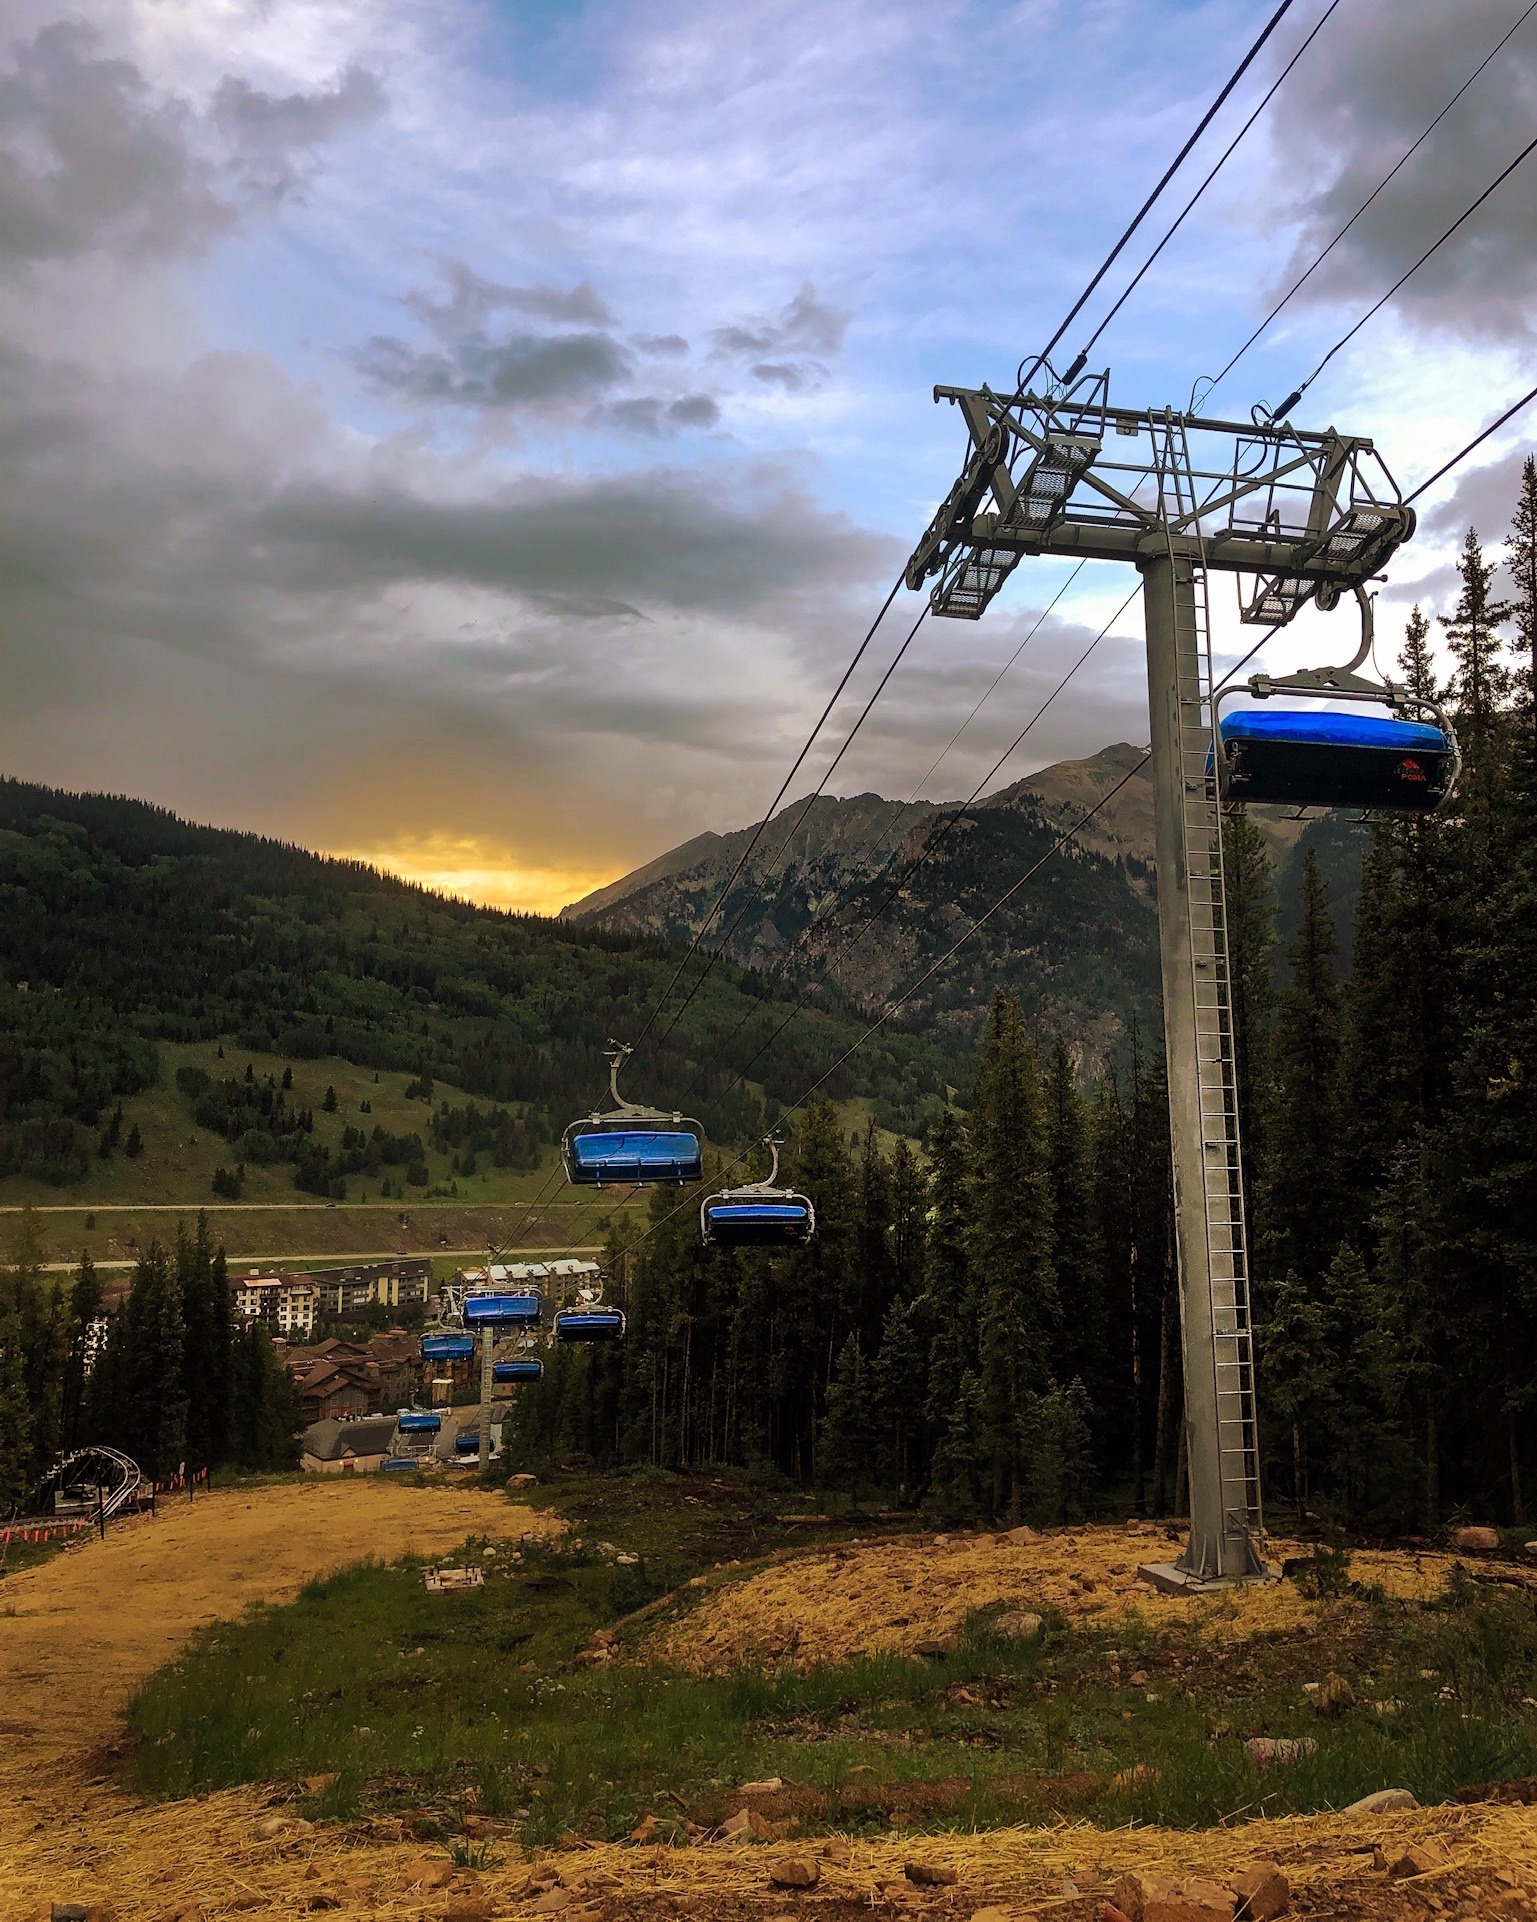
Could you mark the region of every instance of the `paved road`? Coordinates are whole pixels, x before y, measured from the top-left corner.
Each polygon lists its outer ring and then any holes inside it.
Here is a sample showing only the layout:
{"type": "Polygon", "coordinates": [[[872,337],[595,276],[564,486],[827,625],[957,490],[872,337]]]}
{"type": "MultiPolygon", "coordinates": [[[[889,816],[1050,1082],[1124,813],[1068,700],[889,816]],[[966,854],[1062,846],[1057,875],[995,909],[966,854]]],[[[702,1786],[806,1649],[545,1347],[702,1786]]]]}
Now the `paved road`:
{"type": "MultiPolygon", "coordinates": [[[[273,1254],[229,1254],[226,1259],[231,1271],[242,1263],[257,1265],[313,1261],[336,1266],[376,1260],[401,1259],[398,1249],[391,1248],[372,1251],[325,1251],[273,1254]]],[[[539,1247],[503,1250],[504,1257],[534,1261],[571,1255],[602,1252],[602,1244],[547,1244],[539,1247]]],[[[483,1263],[486,1251],[484,1242],[472,1247],[416,1250],[412,1258],[427,1256],[442,1258],[470,1257],[483,1263]]],[[[136,1267],[136,1258],[118,1259],[92,1258],[97,1271],[136,1267]]],[[[74,1273],[78,1261],[42,1263],[42,1271],[74,1273]]]]}

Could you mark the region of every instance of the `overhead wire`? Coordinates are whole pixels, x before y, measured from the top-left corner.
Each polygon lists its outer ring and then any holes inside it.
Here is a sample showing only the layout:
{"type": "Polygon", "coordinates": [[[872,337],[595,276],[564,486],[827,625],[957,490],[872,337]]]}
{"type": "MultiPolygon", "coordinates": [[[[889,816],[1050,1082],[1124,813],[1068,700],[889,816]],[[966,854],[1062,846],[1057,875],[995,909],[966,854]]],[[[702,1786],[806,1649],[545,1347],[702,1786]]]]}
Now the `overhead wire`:
{"type": "MultiPolygon", "coordinates": [[[[931,980],[1002,908],[1124,788],[1145,767],[1150,756],[1150,749],[1022,874],[896,999],[778,1116],[781,1122],[799,1110],[931,980]]],[[[696,1206],[690,1196],[651,1224],[628,1251],[632,1252],[686,1207],[696,1206]]],[[[756,1150],[757,1143],[743,1150],[719,1172],[724,1180],[756,1150]]]]}
{"type": "MultiPolygon", "coordinates": [[[[881,918],[919,869],[936,856],[954,827],[974,803],[1099,646],[1139,592],[1135,587],[1097,634],[1088,643],[964,801],[948,809],[937,833],[928,839],[863,922],[849,934],[819,970],[823,979],[806,984],[795,1004],[715,1099],[723,1102],[747,1077],[752,1069],[810,1003],[819,986],[830,985],[833,970],[881,918]]],[[[686,1103],[700,1090],[701,1078],[698,1074],[682,1098],[686,1103]]],[[[734,1039],[750,1015],[741,1020],[721,1049],[734,1039]]],[[[866,886],[878,886],[883,876],[879,874],[866,886]]]]}
{"type": "Polygon", "coordinates": [[[1288,61],[1133,277],[1086,342],[1075,364],[1081,366],[1108,327],[1116,317],[1192,211],[1341,3],[1341,0],[1329,0],[1329,5],[1288,61]]]}
{"type": "Polygon", "coordinates": [[[1463,82],[1423,131],[1405,152],[1236,351],[1217,375],[1206,380],[1203,404],[1265,332],[1315,272],[1319,269],[1372,205],[1519,29],[1537,10],[1537,0],[1531,0],[1521,15],[1463,82]]]}
{"type": "Polygon", "coordinates": [[[1446,463],[1418,485],[1412,493],[1405,497],[1405,505],[1410,505],[1457,466],[1480,445],[1537,398],[1537,387],[1534,387],[1501,414],[1446,463]]]}
{"type": "Polygon", "coordinates": [[[820,798],[909,649],[930,610],[926,602],[876,687],[871,693],[817,786],[806,799],[791,826],[766,864],[759,885],[739,908],[732,922],[709,955],[705,966],[658,1040],[659,1047],[671,1034],[725,952],[732,937],[751,908],[762,895],[764,886],[800,829],[816,800],[820,798]]]}
{"type": "MultiPolygon", "coordinates": [[[[1080,560],[1018,643],[987,688],[905,800],[893,802],[891,819],[874,845],[876,855],[885,847],[902,816],[915,804],[927,784],[1033,638],[1088,562],[1080,560]]],[[[843,891],[794,937],[766,978],[769,985],[782,977],[799,946],[837,913],[847,889],[843,891]]],[[[720,1045],[721,1051],[727,1050],[751,1015],[750,1008],[720,1045]]],[[[856,883],[861,888],[878,883],[895,857],[896,849],[874,876],[856,883]]]]}
{"type": "Polygon", "coordinates": [[[1458,217],[1324,355],[1312,372],[1275,410],[1275,419],[1285,418],[1333,359],[1432,256],[1450,239],[1537,148],[1535,136],[1458,217]]]}
{"type": "MultiPolygon", "coordinates": [[[[1032,380],[1054,350],[1151,211],[1157,201],[1288,12],[1294,0],[1282,0],[1205,112],[1045,346],[1036,355],[1027,374],[1022,359],[1017,375],[1016,399],[1024,394],[1032,380]]],[[[1068,369],[1063,382],[1070,383],[1081,370],[1081,359],[1068,369]]]]}
{"type": "Polygon", "coordinates": [[[754,831],[708,914],[697,930],[667,985],[652,1007],[632,1046],[639,1045],[655,1022],[741,873],[793,780],[819,737],[822,729],[877,632],[903,584],[903,576],[899,575],[865,634],[766,813],[754,831]]]}

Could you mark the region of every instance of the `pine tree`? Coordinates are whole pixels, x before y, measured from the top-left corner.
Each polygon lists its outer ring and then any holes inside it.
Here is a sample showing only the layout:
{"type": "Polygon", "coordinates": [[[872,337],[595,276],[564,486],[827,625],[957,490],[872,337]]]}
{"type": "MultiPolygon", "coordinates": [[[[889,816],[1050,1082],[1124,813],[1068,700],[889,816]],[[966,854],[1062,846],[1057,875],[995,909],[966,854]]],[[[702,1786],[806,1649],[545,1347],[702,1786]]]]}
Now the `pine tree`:
{"type": "Polygon", "coordinates": [[[1109,1374],[1109,1338],[1102,1292],[1103,1268],[1095,1232],[1094,1183],[1085,1105],[1078,1092],[1072,1057],[1060,1035],[1052,1047],[1045,1079],[1046,1152],[1052,1231],[1053,1294],[1064,1309],[1058,1364],[1065,1376],[1093,1384],[1093,1399],[1103,1400],[1109,1374]]]}
{"type": "Polygon", "coordinates": [[[67,1449],[79,1446],[86,1438],[86,1414],[88,1390],[88,1359],[93,1331],[103,1315],[103,1289],[89,1252],[83,1250],[70,1297],[69,1347],[61,1403],[62,1446],[67,1449]]]}
{"type": "Polygon", "coordinates": [[[1323,1274],[1341,1235],[1341,1114],[1340,1110],[1341,996],[1334,965],[1338,947],[1315,849],[1310,847],[1303,858],[1301,920],[1296,938],[1287,950],[1292,978],[1280,997],[1274,1040],[1275,1073],[1266,1160],[1261,1187],[1265,1234],[1259,1246],[1264,1274],[1272,1281],[1294,1268],[1308,1284],[1323,1274]]]}
{"type": "Polygon", "coordinates": [[[1023,1495],[1023,1510],[1032,1522],[1050,1527],[1084,1519],[1095,1483],[1092,1440],[1093,1407],[1082,1382],[1075,1379],[1063,1387],[1053,1384],[1043,1393],[1028,1397],[1021,1414],[1021,1445],[1025,1463],[1023,1495]]]}
{"type": "MultiPolygon", "coordinates": [[[[1276,898],[1273,868],[1264,838],[1245,809],[1233,808],[1224,817],[1222,831],[1233,1032],[1240,1129],[1246,1168],[1262,1168],[1266,1158],[1266,1105],[1271,1075],[1270,1027],[1275,1005],[1274,967],[1276,898]]],[[[1251,1239],[1261,1233],[1261,1221],[1251,1206],[1251,1239]]]]}
{"type": "Polygon", "coordinates": [[[31,1413],[27,1391],[20,1317],[12,1306],[0,1307],[0,1518],[8,1518],[27,1495],[32,1479],[33,1439],[31,1413]]]}
{"type": "Polygon", "coordinates": [[[1050,1385],[1060,1337],[1060,1318],[1051,1261],[1052,1225],[1043,1092],[1037,1056],[1017,999],[1000,991],[995,997],[983,1046],[971,1117],[972,1181],[967,1245],[980,1303],[980,1384],[984,1448],[990,1459],[990,1511],[1018,1513],[1021,1416],[1025,1397],[1050,1385]]]}
{"type": "Polygon", "coordinates": [[[185,1337],[183,1370],[187,1397],[186,1439],[187,1459],[196,1466],[213,1465],[225,1459],[228,1443],[232,1325],[231,1301],[223,1250],[212,1249],[206,1215],[200,1212],[194,1237],[189,1240],[183,1228],[178,1231],[174,1262],[182,1298],[185,1337]]]}
{"type": "Polygon", "coordinates": [[[851,1333],[845,1341],[827,1393],[825,1410],[818,1429],[818,1478],[824,1486],[848,1490],[852,1508],[858,1510],[860,1484],[868,1484],[876,1433],[871,1385],[868,1371],[856,1337],[851,1333]]]}

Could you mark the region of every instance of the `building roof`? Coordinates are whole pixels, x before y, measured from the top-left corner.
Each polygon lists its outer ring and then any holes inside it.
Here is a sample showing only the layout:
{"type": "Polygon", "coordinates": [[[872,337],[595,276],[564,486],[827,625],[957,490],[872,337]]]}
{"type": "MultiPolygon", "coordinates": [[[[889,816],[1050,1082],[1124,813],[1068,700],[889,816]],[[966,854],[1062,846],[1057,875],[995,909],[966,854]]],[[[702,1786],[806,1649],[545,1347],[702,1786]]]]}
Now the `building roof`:
{"type": "Polygon", "coordinates": [[[392,1366],[419,1360],[419,1337],[400,1331],[389,1331],[375,1336],[366,1343],[365,1352],[369,1359],[384,1365],[392,1366]]]}
{"type": "Polygon", "coordinates": [[[328,1418],[315,1422],[304,1430],[302,1448],[305,1454],[322,1461],[342,1460],[349,1456],[359,1457],[385,1454],[388,1450],[395,1430],[395,1417],[363,1417],[350,1421],[328,1418]]]}
{"type": "Polygon", "coordinates": [[[303,1374],[299,1383],[302,1396],[307,1399],[315,1395],[331,1393],[343,1387],[351,1386],[366,1394],[377,1379],[377,1366],[360,1359],[342,1359],[324,1358],[316,1363],[303,1374]]]}

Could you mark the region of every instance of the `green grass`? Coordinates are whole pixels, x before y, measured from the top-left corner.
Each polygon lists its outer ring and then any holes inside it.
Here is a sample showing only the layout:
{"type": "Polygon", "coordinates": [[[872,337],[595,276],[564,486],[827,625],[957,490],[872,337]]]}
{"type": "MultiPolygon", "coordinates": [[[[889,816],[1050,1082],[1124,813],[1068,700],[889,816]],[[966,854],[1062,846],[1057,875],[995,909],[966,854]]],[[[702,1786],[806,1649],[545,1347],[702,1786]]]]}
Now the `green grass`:
{"type": "Polygon", "coordinates": [[[1431,1608],[1387,1603],[1348,1611],[1348,1630],[1310,1644],[1293,1635],[1215,1655],[1128,1623],[1087,1634],[1050,1617],[1040,1642],[1000,1641],[985,1615],[969,1622],[954,1653],[931,1663],[886,1656],[799,1673],[699,1678],[647,1666],[574,1667],[570,1659],[592,1634],[714,1561],[778,1545],[766,1508],[738,1483],[699,1484],[642,1476],[559,1486],[554,1505],[589,1515],[578,1541],[491,1560],[484,1589],[429,1597],[413,1564],[358,1567],[311,1586],[292,1605],[215,1627],[143,1690],[130,1711],[132,1785],[149,1796],[180,1797],[239,1782],[337,1774],[310,1812],[344,1819],[379,1808],[423,1810],[448,1833],[469,1801],[530,1845],[568,1831],[620,1837],[649,1813],[674,1831],[720,1819],[736,1783],[778,1775],[795,1788],[783,1810],[809,1827],[966,1826],[1074,1815],[1186,1826],[1342,1804],[1382,1786],[1406,1786],[1431,1803],[1464,1783],[1537,1772],[1537,1717],[1523,1699],[1537,1660],[1537,1627],[1524,1603],[1478,1589],[1431,1608]],[[1360,1705],[1332,1718],[1316,1713],[1300,1683],[1333,1667],[1350,1676],[1360,1705]],[[1255,1767],[1242,1743],[1253,1734],[1306,1737],[1317,1746],[1289,1766],[1255,1767]],[[1152,1772],[1117,1790],[1113,1777],[1139,1763],[1152,1772]],[[598,1542],[641,1554],[625,1566],[598,1542]]]}

